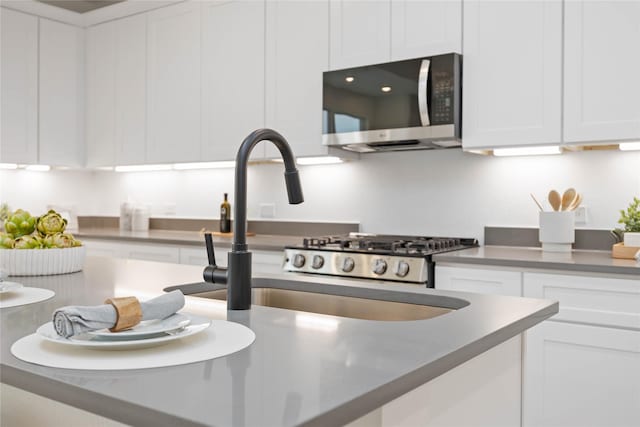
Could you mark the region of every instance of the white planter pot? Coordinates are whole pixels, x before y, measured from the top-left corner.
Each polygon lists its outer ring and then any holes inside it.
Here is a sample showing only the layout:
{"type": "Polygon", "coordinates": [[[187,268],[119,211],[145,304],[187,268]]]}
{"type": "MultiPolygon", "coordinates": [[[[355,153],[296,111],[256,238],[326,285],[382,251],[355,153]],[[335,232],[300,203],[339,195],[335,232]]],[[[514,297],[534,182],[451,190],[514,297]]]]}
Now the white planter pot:
{"type": "Polygon", "coordinates": [[[640,247],[640,232],[625,232],[624,235],[624,246],[627,246],[640,247]]]}

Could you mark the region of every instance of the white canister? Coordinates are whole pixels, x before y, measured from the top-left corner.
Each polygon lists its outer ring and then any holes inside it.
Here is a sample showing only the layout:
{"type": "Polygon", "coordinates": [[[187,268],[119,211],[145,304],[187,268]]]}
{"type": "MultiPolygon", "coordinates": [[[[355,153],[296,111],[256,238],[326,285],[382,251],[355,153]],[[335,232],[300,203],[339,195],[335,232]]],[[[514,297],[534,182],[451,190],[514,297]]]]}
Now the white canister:
{"type": "Polygon", "coordinates": [[[120,206],[120,211],[119,226],[120,230],[126,231],[130,231],[132,228],[132,214],[133,206],[127,202],[123,202],[120,206]]]}
{"type": "Polygon", "coordinates": [[[540,212],[539,217],[539,241],[541,242],[543,251],[554,252],[570,252],[572,249],[572,244],[575,240],[575,211],[554,211],[552,212],[540,212]]]}
{"type": "Polygon", "coordinates": [[[132,231],[148,231],[149,227],[149,209],[146,207],[137,207],[133,209],[132,220],[132,231]]]}

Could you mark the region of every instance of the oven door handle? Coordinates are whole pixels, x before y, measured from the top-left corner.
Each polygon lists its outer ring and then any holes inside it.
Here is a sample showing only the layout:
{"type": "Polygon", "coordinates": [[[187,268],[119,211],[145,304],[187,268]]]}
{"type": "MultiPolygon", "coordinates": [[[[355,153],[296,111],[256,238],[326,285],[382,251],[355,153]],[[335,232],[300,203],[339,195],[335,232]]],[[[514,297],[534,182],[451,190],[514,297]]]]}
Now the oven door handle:
{"type": "Polygon", "coordinates": [[[422,126],[430,126],[430,120],[428,106],[428,99],[429,95],[428,90],[428,79],[430,71],[430,60],[424,59],[421,64],[419,73],[418,90],[418,103],[421,122],[422,126]]]}

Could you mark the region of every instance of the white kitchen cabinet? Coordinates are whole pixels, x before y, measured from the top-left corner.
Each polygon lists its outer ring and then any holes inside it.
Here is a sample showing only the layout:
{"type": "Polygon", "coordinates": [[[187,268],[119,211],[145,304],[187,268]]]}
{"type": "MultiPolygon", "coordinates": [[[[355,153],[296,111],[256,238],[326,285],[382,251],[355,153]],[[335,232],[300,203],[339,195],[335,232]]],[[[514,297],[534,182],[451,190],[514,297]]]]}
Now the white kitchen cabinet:
{"type": "Polygon", "coordinates": [[[147,13],[147,130],[146,163],[169,163],[200,160],[201,156],[200,147],[201,137],[201,2],[183,2],[147,13]]]}
{"type": "Polygon", "coordinates": [[[640,280],[579,275],[530,273],[524,272],[524,296],[559,300],[560,312],[551,319],[527,331],[524,369],[523,416],[524,426],[625,426],[640,425],[640,303],[640,280]]]}
{"type": "Polygon", "coordinates": [[[85,161],[84,126],[84,29],[45,19],[39,19],[39,163],[58,166],[83,166],[85,161]]]}
{"type": "Polygon", "coordinates": [[[7,163],[23,163],[32,164],[38,162],[38,19],[32,16],[4,8],[0,8],[1,54],[1,113],[0,162],[7,163]]]}
{"type": "Polygon", "coordinates": [[[173,263],[180,263],[180,258],[179,247],[174,245],[167,245],[140,243],[133,243],[112,241],[108,241],[93,239],[82,239],[83,243],[87,249],[87,255],[92,256],[103,256],[119,258],[143,260],[173,263]]]}
{"type": "Polygon", "coordinates": [[[453,52],[462,54],[462,0],[391,0],[391,60],[400,60],[441,54],[453,52]]]}
{"type": "Polygon", "coordinates": [[[510,2],[502,1],[466,1],[464,7],[463,30],[464,62],[463,85],[463,149],[470,149],[553,144],[558,145],[562,142],[561,125],[562,5],[560,0],[510,2]]]}
{"type": "Polygon", "coordinates": [[[384,62],[388,62],[391,56],[391,5],[389,1],[335,0],[329,0],[330,12],[329,34],[330,46],[329,65],[332,70],[384,62]]]}
{"type": "Polygon", "coordinates": [[[634,0],[618,1],[573,1],[565,1],[564,56],[564,138],[566,143],[635,139],[640,139],[640,29],[640,2],[634,0]]]}
{"type": "MultiPolygon", "coordinates": [[[[207,1],[202,4],[202,157],[207,160],[234,160],[241,143],[249,133],[264,126],[264,74],[265,2],[261,0],[245,0],[241,1],[207,1]]],[[[252,158],[264,158],[264,142],[252,152],[252,158]]],[[[297,34],[290,34],[290,38],[296,38],[297,34]]]]}
{"type": "Polygon", "coordinates": [[[436,263],[435,288],[441,290],[447,290],[486,294],[514,296],[522,296],[522,273],[518,271],[509,271],[498,269],[489,269],[461,266],[456,265],[449,266],[445,264],[436,263]]]}
{"type": "Polygon", "coordinates": [[[146,133],[146,15],[137,15],[95,26],[87,29],[87,156],[87,167],[134,164],[141,164],[145,163],[146,133]]]}

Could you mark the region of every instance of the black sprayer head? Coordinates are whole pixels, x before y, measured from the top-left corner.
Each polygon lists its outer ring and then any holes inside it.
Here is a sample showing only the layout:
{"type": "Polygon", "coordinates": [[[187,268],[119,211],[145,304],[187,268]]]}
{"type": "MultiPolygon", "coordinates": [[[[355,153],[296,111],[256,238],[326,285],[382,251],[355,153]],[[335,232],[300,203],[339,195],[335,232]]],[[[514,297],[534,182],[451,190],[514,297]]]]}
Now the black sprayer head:
{"type": "Polygon", "coordinates": [[[288,198],[290,204],[298,204],[303,203],[304,199],[298,171],[299,170],[295,169],[291,171],[285,171],[285,179],[287,190],[288,198]]]}

